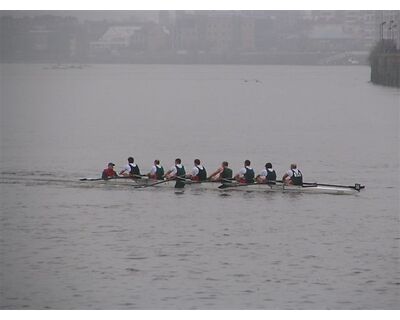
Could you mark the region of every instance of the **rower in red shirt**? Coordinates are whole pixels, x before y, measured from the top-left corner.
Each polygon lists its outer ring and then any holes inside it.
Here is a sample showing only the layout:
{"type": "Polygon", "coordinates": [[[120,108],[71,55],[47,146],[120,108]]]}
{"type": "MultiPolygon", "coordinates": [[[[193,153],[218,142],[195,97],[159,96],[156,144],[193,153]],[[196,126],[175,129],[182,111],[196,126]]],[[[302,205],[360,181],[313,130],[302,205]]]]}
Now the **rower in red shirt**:
{"type": "Polygon", "coordinates": [[[116,178],[117,177],[117,173],[114,170],[114,168],[115,164],[111,162],[109,163],[107,168],[103,170],[102,175],[102,179],[107,180],[112,178],[116,178]]]}

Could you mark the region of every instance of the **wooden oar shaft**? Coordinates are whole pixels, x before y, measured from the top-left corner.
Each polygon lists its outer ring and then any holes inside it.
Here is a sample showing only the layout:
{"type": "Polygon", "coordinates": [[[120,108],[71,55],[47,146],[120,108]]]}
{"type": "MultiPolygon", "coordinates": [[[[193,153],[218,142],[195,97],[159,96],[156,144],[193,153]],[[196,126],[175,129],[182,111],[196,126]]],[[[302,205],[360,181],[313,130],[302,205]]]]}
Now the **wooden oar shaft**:
{"type": "Polygon", "coordinates": [[[106,179],[100,178],[81,178],[78,180],[83,181],[98,181],[103,180],[108,181],[106,180],[121,179],[130,179],[137,178],[146,177],[146,175],[130,175],[128,176],[120,176],[110,177],[106,179]]]}
{"type": "Polygon", "coordinates": [[[171,181],[174,179],[168,179],[166,180],[160,180],[151,184],[135,185],[133,186],[136,188],[145,188],[155,186],[159,184],[161,184],[165,182],[171,181]]]}
{"type": "Polygon", "coordinates": [[[260,183],[254,182],[256,183],[242,183],[226,184],[222,184],[217,188],[222,189],[231,188],[244,187],[254,185],[270,185],[268,184],[260,183]]]}
{"type": "Polygon", "coordinates": [[[133,174],[125,177],[122,178],[140,178],[145,177],[148,175],[144,175],[140,174],[140,175],[133,174]]]}
{"type": "Polygon", "coordinates": [[[154,183],[149,184],[145,184],[136,186],[133,187],[138,188],[145,188],[155,186],[161,184],[165,182],[174,181],[180,181],[185,182],[185,180],[186,180],[184,176],[176,176],[169,179],[164,180],[160,180],[154,183]]]}
{"type": "Polygon", "coordinates": [[[210,183],[219,183],[220,185],[221,181],[219,181],[205,180],[201,181],[189,180],[185,183],[191,184],[195,184],[210,183]]]}

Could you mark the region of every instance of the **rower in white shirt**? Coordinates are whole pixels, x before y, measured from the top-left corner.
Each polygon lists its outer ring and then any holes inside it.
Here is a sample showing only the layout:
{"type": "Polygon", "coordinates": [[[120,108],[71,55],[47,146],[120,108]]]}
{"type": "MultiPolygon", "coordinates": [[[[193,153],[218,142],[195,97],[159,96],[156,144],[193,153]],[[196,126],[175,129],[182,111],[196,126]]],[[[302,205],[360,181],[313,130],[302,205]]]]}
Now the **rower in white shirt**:
{"type": "Polygon", "coordinates": [[[256,177],[256,181],[259,183],[275,183],[276,181],[276,174],[275,170],[272,169],[272,164],[269,162],[265,164],[265,169],[262,170],[260,174],[256,177]]]}
{"type": "Polygon", "coordinates": [[[282,178],[282,181],[287,184],[298,185],[303,185],[303,176],[300,170],[298,169],[296,164],[291,164],[290,168],[291,169],[287,171],[282,178]]]}
{"type": "Polygon", "coordinates": [[[134,159],[133,157],[129,157],[128,160],[128,164],[123,167],[119,174],[120,175],[127,177],[131,177],[135,179],[140,179],[141,177],[139,176],[141,176],[139,168],[134,161],[134,159]]]}
{"type": "Polygon", "coordinates": [[[251,163],[250,160],[245,160],[244,165],[245,166],[241,169],[240,169],[239,173],[235,175],[235,180],[236,180],[241,183],[248,183],[246,184],[254,183],[254,176],[255,178],[254,170],[250,167],[251,163]]]}
{"type": "Polygon", "coordinates": [[[202,182],[200,181],[205,181],[207,178],[207,174],[206,169],[202,166],[200,161],[199,159],[195,159],[194,162],[194,166],[190,174],[187,175],[187,177],[191,179],[193,181],[202,182]]]}
{"type": "Polygon", "coordinates": [[[152,170],[148,173],[148,177],[151,179],[159,180],[163,180],[164,174],[164,169],[160,164],[160,160],[156,159],[155,161],[154,159],[154,164],[151,169],[152,170]]]}

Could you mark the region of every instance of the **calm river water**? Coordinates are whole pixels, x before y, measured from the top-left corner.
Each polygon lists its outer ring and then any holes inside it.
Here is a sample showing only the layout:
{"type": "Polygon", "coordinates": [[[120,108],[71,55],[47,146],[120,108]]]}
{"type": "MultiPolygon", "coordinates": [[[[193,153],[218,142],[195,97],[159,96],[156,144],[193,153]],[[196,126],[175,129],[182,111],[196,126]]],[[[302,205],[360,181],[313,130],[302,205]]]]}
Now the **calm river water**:
{"type": "Polygon", "coordinates": [[[105,65],[91,65],[81,69],[53,70],[41,65],[4,65],[0,66],[1,86],[1,263],[1,309],[398,309],[400,284],[399,261],[399,90],[371,85],[368,67],[242,66],[105,65]],[[103,186],[79,182],[79,178],[97,176],[110,160],[120,169],[131,154],[144,172],[149,170],[154,159],[159,158],[167,169],[180,156],[188,170],[198,156],[210,173],[225,159],[236,173],[248,158],[257,172],[270,160],[280,177],[292,162],[297,162],[307,181],[346,184],[363,183],[367,189],[355,196],[269,194],[242,192],[183,191],[103,186]]]}

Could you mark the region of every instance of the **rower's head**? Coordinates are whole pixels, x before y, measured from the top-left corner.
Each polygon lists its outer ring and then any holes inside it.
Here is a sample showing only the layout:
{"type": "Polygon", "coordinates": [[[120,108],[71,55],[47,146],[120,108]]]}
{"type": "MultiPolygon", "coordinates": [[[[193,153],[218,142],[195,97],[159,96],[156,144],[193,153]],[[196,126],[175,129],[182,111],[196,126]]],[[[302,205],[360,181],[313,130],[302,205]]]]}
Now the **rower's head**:
{"type": "Polygon", "coordinates": [[[195,159],[194,162],[195,165],[200,165],[200,160],[199,159],[195,159]]]}
{"type": "Polygon", "coordinates": [[[250,166],[251,163],[250,160],[245,160],[244,165],[246,166],[250,166]]]}
{"type": "Polygon", "coordinates": [[[265,168],[268,169],[272,169],[272,164],[269,162],[265,164],[265,168]]]}
{"type": "Polygon", "coordinates": [[[160,164],[160,160],[156,159],[155,161],[154,159],[154,164],[157,165],[159,165],[160,164]]]}
{"type": "Polygon", "coordinates": [[[129,157],[128,159],[128,163],[134,163],[134,158],[133,157],[129,157]]]}
{"type": "Polygon", "coordinates": [[[111,162],[109,163],[108,164],[108,168],[112,168],[116,165],[115,164],[111,162]]]}
{"type": "Polygon", "coordinates": [[[182,159],[179,158],[175,159],[175,164],[181,164],[181,160],[182,159]]]}
{"type": "Polygon", "coordinates": [[[223,167],[228,167],[228,165],[229,165],[227,161],[223,161],[222,164],[223,167]]]}
{"type": "Polygon", "coordinates": [[[291,170],[292,169],[296,169],[297,167],[298,166],[294,163],[290,165],[291,170]]]}

